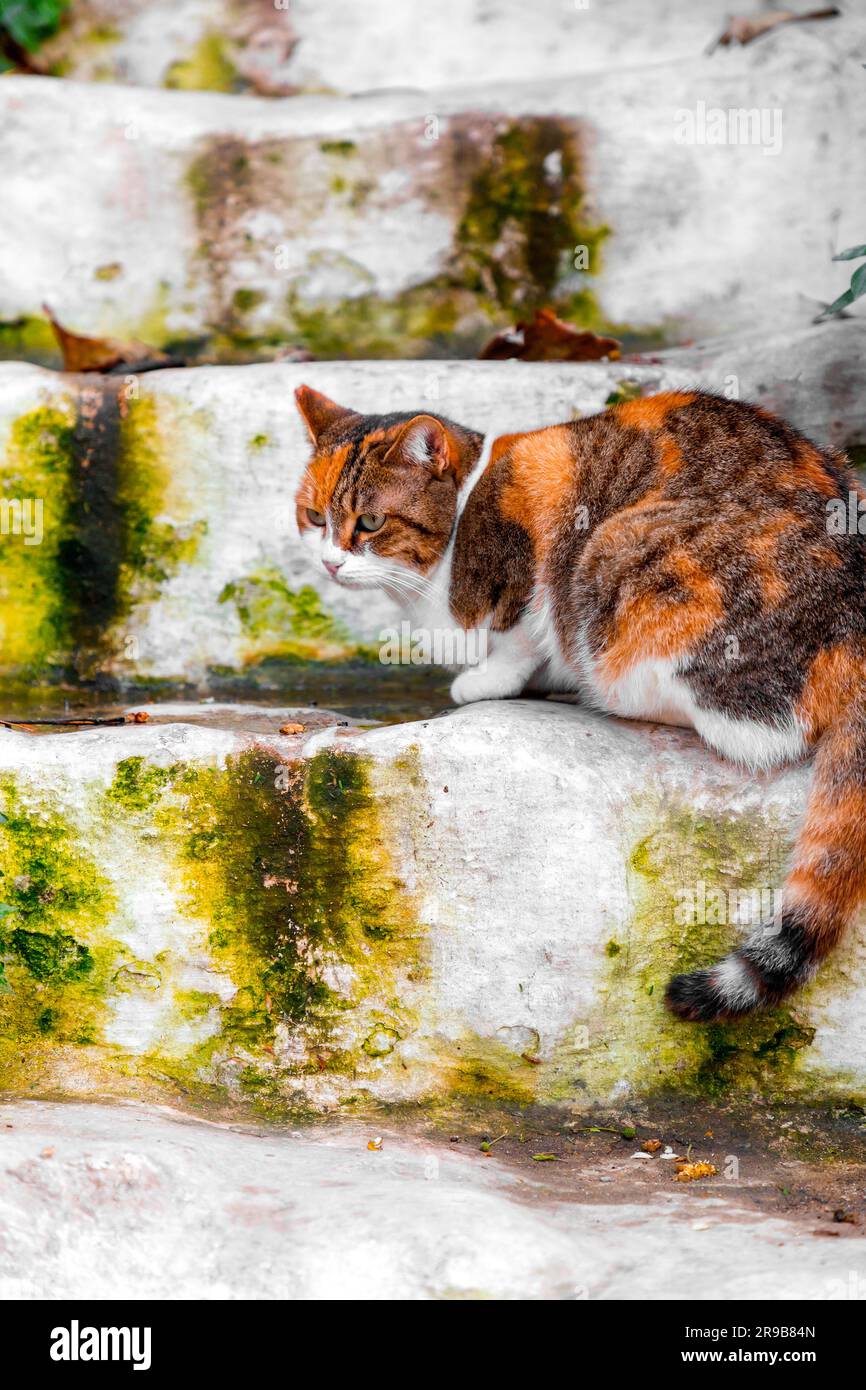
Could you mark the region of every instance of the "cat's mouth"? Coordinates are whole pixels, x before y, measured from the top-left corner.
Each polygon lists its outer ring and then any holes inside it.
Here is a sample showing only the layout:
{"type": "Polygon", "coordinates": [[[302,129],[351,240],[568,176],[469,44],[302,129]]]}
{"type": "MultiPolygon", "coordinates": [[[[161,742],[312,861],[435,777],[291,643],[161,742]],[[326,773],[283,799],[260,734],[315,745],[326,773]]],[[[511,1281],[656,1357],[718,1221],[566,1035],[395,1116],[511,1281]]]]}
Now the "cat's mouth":
{"type": "Polygon", "coordinates": [[[381,581],[372,577],[346,576],[338,572],[328,576],[329,581],[340,587],[348,589],[371,589],[381,587],[381,581]]]}

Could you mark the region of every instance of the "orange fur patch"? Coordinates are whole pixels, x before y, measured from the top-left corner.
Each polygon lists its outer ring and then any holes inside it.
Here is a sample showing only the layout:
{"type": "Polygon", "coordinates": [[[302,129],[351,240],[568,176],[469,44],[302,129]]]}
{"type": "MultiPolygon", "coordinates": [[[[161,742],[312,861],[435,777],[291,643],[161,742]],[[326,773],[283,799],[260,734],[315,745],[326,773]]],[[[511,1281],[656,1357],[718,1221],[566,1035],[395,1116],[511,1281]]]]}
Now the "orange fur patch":
{"type": "Polygon", "coordinates": [[[777,565],[779,541],[798,527],[797,519],[788,515],[776,515],[757,531],[745,540],[745,549],[755,560],[754,571],[760,583],[764,600],[770,606],[776,606],[785,598],[788,587],[779,572],[777,565]]]}
{"type": "Polygon", "coordinates": [[[666,569],[690,592],[687,601],[673,602],[654,589],[622,602],[617,611],[613,634],[599,660],[599,675],[611,683],[621,678],[633,667],[650,658],[669,659],[683,654],[697,641],[706,635],[725,613],[720,586],[714,578],[703,571],[691,555],[684,551],[674,551],[669,557],[666,569]]]}
{"type": "Polygon", "coordinates": [[[625,425],[644,430],[657,430],[662,427],[669,413],[673,410],[687,406],[695,400],[695,392],[660,392],[654,395],[618,404],[612,408],[619,421],[625,425]]]}
{"type": "Polygon", "coordinates": [[[808,741],[814,742],[839,716],[850,703],[866,679],[863,654],[846,642],[820,650],[811,664],[801,693],[795,705],[795,714],[804,727],[808,741]]]}
{"type": "Polygon", "coordinates": [[[819,451],[806,441],[798,445],[794,462],[780,469],[775,477],[776,484],[785,489],[796,490],[808,488],[826,497],[836,497],[838,493],[838,485],[829,472],[819,451]]]}
{"type": "Polygon", "coordinates": [[[352,446],[346,444],[330,454],[316,457],[309,466],[308,479],[311,486],[310,494],[313,500],[308,504],[315,509],[325,513],[352,446]]]}
{"type": "Polygon", "coordinates": [[[554,426],[529,434],[505,436],[510,457],[511,480],[501,493],[500,505],[503,516],[523,527],[530,534],[537,563],[543,558],[555,534],[556,515],[563,501],[573,489],[577,468],[569,426],[554,426]]]}

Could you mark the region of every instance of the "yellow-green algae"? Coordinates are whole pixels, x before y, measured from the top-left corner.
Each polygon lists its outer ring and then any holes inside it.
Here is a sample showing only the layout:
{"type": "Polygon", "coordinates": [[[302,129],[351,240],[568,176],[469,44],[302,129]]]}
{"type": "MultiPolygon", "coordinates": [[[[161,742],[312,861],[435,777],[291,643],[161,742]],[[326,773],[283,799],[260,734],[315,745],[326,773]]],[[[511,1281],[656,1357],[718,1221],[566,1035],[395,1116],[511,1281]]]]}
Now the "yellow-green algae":
{"type": "Polygon", "coordinates": [[[42,507],[42,543],[27,546],[24,535],[0,535],[0,662],[5,672],[33,673],[64,658],[69,633],[70,619],[66,590],[72,510],[74,494],[76,412],[71,397],[64,396],[25,413],[12,422],[3,450],[2,493],[5,499],[32,500],[42,507]]]}
{"type": "Polygon", "coordinates": [[[120,577],[122,606],[127,611],[133,601],[154,594],[179,567],[194,560],[207,527],[205,521],[197,516],[192,487],[178,463],[178,456],[189,451],[189,435],[203,428],[201,412],[182,413],[173,402],[148,396],[125,400],[121,411],[119,480],[116,502],[123,519],[123,552],[120,577]]]}
{"type": "MultiPolygon", "coordinates": [[[[590,329],[628,333],[627,326],[610,323],[599,308],[592,287],[602,269],[601,250],[611,230],[593,218],[586,195],[581,123],[554,116],[499,117],[464,114],[443,120],[434,158],[415,121],[361,141],[296,139],[284,145],[219,136],[204,142],[188,167],[187,182],[200,232],[199,262],[211,288],[211,347],[222,357],[270,352],[289,337],[321,357],[474,356],[492,332],[546,304],[590,329]],[[419,196],[454,222],[454,242],[438,274],[389,296],[380,294],[370,273],[350,255],[325,250],[311,254],[305,270],[288,280],[283,306],[274,306],[264,284],[238,291],[232,283],[232,264],[250,256],[249,213],[264,203],[280,213],[301,185],[308,222],[327,215],[335,198],[341,207],[360,208],[376,191],[375,173],[415,157],[419,196]],[[323,297],[316,288],[324,275],[354,285],[349,294],[323,297]],[[262,305],[252,332],[244,322],[244,313],[262,305]]],[[[655,341],[655,329],[630,336],[655,341]]]]}
{"type": "Polygon", "coordinates": [[[628,859],[628,883],[632,909],[629,922],[605,948],[599,1005],[590,1017],[575,1021],[577,1044],[558,1049],[552,1099],[611,1096],[618,1084],[644,1097],[680,1093],[715,1097],[760,1093],[765,1096],[806,1097],[815,1085],[799,1064],[814,1039],[815,1029],[805,1021],[804,1007],[816,989],[839,989],[845,982],[829,964],[819,983],[799,992],[790,1003],[738,1022],[714,1025],[685,1024],[674,1019],[662,1005],[666,983],[672,974],[711,965],[732,949],[748,929],[725,912],[700,914],[722,921],[688,922],[681,895],[705,883],[707,894],[720,889],[732,904],[738,892],[779,890],[792,837],[770,812],[708,813],[666,801],[636,807],[637,836],[628,859]]]}
{"type": "Polygon", "coordinates": [[[43,1065],[46,1049],[73,1044],[83,1048],[98,1043],[106,1009],[106,994],[120,948],[108,931],[116,904],[111,887],[64,815],[45,797],[18,784],[10,774],[0,777],[0,1003],[0,1087],[8,1086],[18,1077],[32,1078],[43,1065]]]}
{"type": "Polygon", "coordinates": [[[197,43],[188,58],[175,61],[166,72],[163,82],[165,88],[192,91],[212,91],[230,93],[239,90],[239,76],[236,68],[228,55],[226,39],[215,30],[204,34],[197,43]]]}
{"type": "Polygon", "coordinates": [[[329,612],[312,586],[304,585],[296,590],[291,589],[281,571],[274,566],[265,566],[252,574],[228,583],[220,593],[219,603],[233,605],[238,614],[246,641],[244,660],[246,664],[278,658],[290,661],[342,662],[359,658],[374,660],[378,649],[368,647],[354,639],[346,626],[329,612]]]}
{"type": "Polygon", "coordinates": [[[5,499],[30,499],[42,508],[42,542],[26,545],[24,536],[0,536],[0,674],[6,680],[52,680],[65,675],[88,678],[103,667],[122,637],[114,634],[135,603],[156,595],[167,579],[194,556],[206,526],[196,515],[193,488],[176,465],[178,453],[197,425],[195,412],[182,422],[171,401],[157,407],[152,397],[130,398],[116,378],[63,395],[12,420],[4,448],[3,495],[5,499]]]}
{"type": "MultiPolygon", "coordinates": [[[[310,1074],[366,1075],[379,1068],[415,1026],[414,997],[426,977],[423,938],[410,897],[393,863],[387,817],[373,789],[369,760],[341,750],[325,750],[306,762],[287,764],[265,749],[255,747],[216,766],[178,764],[165,768],[135,756],[121,761],[107,796],[117,809],[156,826],[175,879],[185,917],[205,924],[205,947],[215,969],[226,973],[238,988],[229,1002],[220,1002],[215,995],[191,992],[177,1004],[192,1017],[219,1006],[220,1033],[181,1055],[169,1045],[126,1063],[130,1073],[173,1078],[187,1094],[225,1096],[225,1066],[232,1065],[244,1091],[266,1108],[286,1109],[285,1079],[310,1074]],[[289,1045],[288,1060],[274,1051],[289,1045]]],[[[391,773],[402,786],[405,775],[396,767],[391,773]]]]}

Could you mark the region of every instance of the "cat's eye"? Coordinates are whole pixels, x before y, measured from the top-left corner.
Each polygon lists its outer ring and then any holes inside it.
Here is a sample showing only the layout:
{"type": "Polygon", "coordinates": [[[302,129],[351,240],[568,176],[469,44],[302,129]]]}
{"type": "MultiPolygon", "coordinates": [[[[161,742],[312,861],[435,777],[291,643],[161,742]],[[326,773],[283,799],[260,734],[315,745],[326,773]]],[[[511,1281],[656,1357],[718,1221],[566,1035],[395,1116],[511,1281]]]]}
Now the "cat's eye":
{"type": "Polygon", "coordinates": [[[308,519],[314,526],[321,527],[325,527],[326,519],[324,514],[312,508],[307,508],[306,512],[308,519]]]}
{"type": "Polygon", "coordinates": [[[384,524],[386,517],[382,514],[372,514],[368,513],[359,515],[357,523],[357,529],[369,533],[375,532],[380,530],[384,524]]]}

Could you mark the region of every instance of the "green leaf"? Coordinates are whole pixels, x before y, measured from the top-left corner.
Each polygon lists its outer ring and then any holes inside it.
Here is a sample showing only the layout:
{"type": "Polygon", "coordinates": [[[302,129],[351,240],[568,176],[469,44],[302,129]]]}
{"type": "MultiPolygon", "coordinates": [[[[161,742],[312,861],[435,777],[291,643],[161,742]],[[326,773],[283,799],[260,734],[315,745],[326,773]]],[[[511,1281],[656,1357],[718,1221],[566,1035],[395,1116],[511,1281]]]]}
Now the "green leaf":
{"type": "Polygon", "coordinates": [[[0,0],[0,24],[22,47],[32,52],[56,32],[64,12],[68,7],[70,0],[0,0]]]}
{"type": "Polygon", "coordinates": [[[833,256],[833,261],[843,261],[863,258],[866,257],[866,245],[859,246],[850,248],[833,256]]]}
{"type": "Polygon", "coordinates": [[[532,1160],[538,1162],[553,1162],[558,1161],[558,1155],[547,1153],[532,1154],[532,1160]]]}
{"type": "Polygon", "coordinates": [[[854,300],[866,294],[866,264],[858,268],[852,276],[850,288],[854,300]]]}
{"type": "Polygon", "coordinates": [[[0,961],[0,995],[5,994],[10,994],[13,992],[11,986],[6,978],[2,961],[0,961]]]}
{"type": "Polygon", "coordinates": [[[827,317],[839,312],[853,302],[854,297],[850,289],[848,289],[823,311],[821,317],[827,317]]]}

